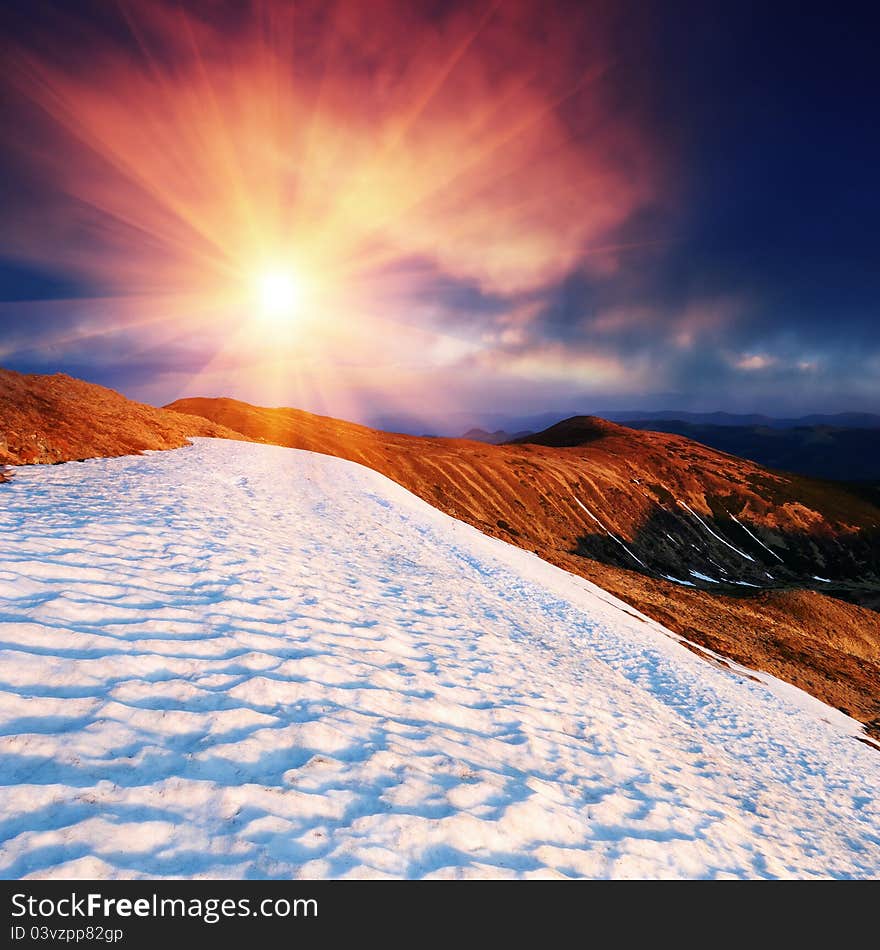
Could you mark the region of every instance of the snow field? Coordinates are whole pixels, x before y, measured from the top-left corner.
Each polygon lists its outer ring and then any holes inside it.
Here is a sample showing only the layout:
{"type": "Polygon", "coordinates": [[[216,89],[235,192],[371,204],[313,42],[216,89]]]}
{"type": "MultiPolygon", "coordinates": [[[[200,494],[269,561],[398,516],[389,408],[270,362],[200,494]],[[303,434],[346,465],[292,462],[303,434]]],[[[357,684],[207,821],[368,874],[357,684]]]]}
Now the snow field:
{"type": "Polygon", "coordinates": [[[349,462],[278,447],[200,439],[182,451],[21,470],[0,491],[0,871],[3,877],[502,877],[759,877],[880,875],[880,754],[855,738],[860,725],[783,683],[715,665],[681,647],[674,635],[589,583],[447,517],[380,475],[349,462]]]}

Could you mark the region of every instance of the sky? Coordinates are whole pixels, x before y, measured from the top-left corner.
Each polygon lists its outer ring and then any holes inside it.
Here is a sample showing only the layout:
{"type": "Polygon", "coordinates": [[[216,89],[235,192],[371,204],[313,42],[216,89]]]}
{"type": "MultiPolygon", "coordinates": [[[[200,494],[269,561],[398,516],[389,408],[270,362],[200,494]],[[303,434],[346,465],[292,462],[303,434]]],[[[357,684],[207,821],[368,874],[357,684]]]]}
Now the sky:
{"type": "Polygon", "coordinates": [[[67,372],[155,404],[193,395],[227,395],[266,405],[287,405],[396,428],[454,433],[473,424],[550,413],[672,409],[796,415],[809,412],[880,411],[880,187],[880,138],[872,32],[853,6],[639,0],[599,3],[516,0],[477,2],[271,2],[267,0],[6,1],[3,12],[0,78],[0,365],[24,372],[67,372]]]}

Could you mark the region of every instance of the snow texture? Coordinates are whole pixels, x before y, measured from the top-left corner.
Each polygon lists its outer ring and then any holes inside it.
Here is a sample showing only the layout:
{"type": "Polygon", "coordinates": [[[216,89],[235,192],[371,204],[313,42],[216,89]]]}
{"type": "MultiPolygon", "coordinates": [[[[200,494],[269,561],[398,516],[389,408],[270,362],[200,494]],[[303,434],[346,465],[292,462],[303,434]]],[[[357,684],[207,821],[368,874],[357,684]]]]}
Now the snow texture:
{"type": "Polygon", "coordinates": [[[785,684],[696,656],[667,631],[593,585],[443,515],[382,476],[347,461],[276,447],[200,439],[189,449],[23,470],[0,491],[0,825],[0,875],[7,877],[497,877],[705,877],[876,876],[880,873],[880,753],[855,737],[860,725],[785,684]]]}

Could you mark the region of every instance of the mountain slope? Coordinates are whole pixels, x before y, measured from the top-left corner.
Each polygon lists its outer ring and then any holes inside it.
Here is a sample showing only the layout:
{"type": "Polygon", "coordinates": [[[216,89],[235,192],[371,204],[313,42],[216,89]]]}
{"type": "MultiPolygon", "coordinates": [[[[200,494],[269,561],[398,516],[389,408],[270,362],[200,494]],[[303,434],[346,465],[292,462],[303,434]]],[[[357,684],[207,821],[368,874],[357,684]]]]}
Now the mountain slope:
{"type": "Polygon", "coordinates": [[[61,374],[50,376],[26,375],[0,368],[0,464],[54,463],[96,457],[118,456],[141,451],[175,448],[185,445],[190,435],[242,438],[238,434],[200,417],[186,417],[129,400],[114,391],[61,374]]]}
{"type": "Polygon", "coordinates": [[[20,471],[4,492],[0,515],[0,601],[4,618],[0,712],[4,783],[0,790],[4,835],[0,872],[5,877],[203,876],[208,877],[576,877],[877,877],[880,756],[853,738],[857,724],[775,680],[760,681],[682,651],[670,633],[594,586],[443,515],[375,472],[334,458],[247,443],[200,440],[182,451],[20,471]]]}
{"type": "Polygon", "coordinates": [[[877,604],[880,587],[880,508],[866,497],[843,486],[765,469],[742,458],[722,453],[688,439],[660,433],[643,433],[594,417],[573,417],[517,442],[561,450],[556,456],[587,461],[603,481],[594,484],[599,511],[577,499],[579,506],[600,530],[579,540],[579,551],[601,560],[709,589],[734,585],[762,588],[794,585],[831,592],[860,603],[877,604]]]}
{"type": "Polygon", "coordinates": [[[876,596],[878,507],[839,488],[772,472],[673,435],[636,431],[599,420],[569,425],[589,429],[589,442],[564,448],[531,444],[496,446],[446,439],[426,439],[381,432],[291,409],[263,409],[228,399],[186,399],[166,407],[204,416],[256,439],[351,459],[381,472],[445,512],[591,580],[680,633],[734,659],[787,680],[865,722],[880,728],[880,614],[824,595],[824,591],[870,603],[876,596]]]}
{"type": "Polygon", "coordinates": [[[489,432],[480,428],[471,428],[460,437],[465,440],[481,442],[491,444],[499,444],[514,441],[530,433],[526,431],[512,434],[502,430],[496,430],[493,432],[489,432]]]}

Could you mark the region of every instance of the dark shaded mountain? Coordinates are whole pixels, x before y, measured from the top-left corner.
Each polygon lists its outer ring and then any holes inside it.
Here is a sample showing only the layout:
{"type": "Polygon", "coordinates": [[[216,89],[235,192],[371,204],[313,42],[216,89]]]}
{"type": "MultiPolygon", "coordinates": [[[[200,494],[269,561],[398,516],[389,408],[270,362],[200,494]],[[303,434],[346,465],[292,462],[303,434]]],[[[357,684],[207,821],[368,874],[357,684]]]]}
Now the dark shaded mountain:
{"type": "Polygon", "coordinates": [[[880,429],[880,415],[868,413],[811,414],[794,418],[778,418],[760,414],[737,414],[720,411],[703,413],[678,410],[648,411],[642,410],[598,412],[599,416],[635,427],[635,423],[648,421],[683,422],[711,426],[742,427],[764,427],[774,429],[782,429],[824,426],[839,428],[880,429]]]}
{"type": "MultiPolygon", "coordinates": [[[[682,410],[603,410],[590,408],[589,415],[637,428],[646,422],[684,422],[700,425],[732,427],[762,427],[770,429],[785,429],[824,426],[835,428],[880,429],[880,415],[864,412],[852,412],[833,414],[811,414],[798,417],[774,417],[759,413],[743,414],[720,411],[710,412],[694,412],[682,410]]],[[[500,413],[488,413],[473,421],[467,418],[458,424],[452,419],[437,427],[439,431],[446,434],[466,431],[493,434],[500,432],[511,433],[508,441],[543,430],[572,415],[572,410],[560,410],[533,415],[511,415],[500,413]]],[[[375,419],[370,425],[386,430],[409,432],[425,431],[424,426],[399,425],[391,426],[375,419]]],[[[466,435],[461,437],[473,438],[477,436],[466,435]]]]}
{"type": "Polygon", "coordinates": [[[880,428],[849,428],[818,425],[783,428],[763,426],[708,425],[679,420],[642,419],[627,422],[629,428],[678,434],[716,449],[751,460],[769,468],[794,472],[816,478],[843,481],[866,482],[880,481],[880,428]]]}
{"type": "Polygon", "coordinates": [[[538,433],[531,433],[510,441],[516,444],[529,444],[560,448],[583,446],[607,436],[626,431],[625,427],[596,416],[575,416],[559,422],[538,433]]]}
{"type": "Polygon", "coordinates": [[[480,428],[472,428],[466,432],[460,437],[463,439],[496,445],[514,441],[529,434],[531,434],[525,431],[510,434],[504,430],[497,430],[493,432],[489,432],[480,428]]]}

